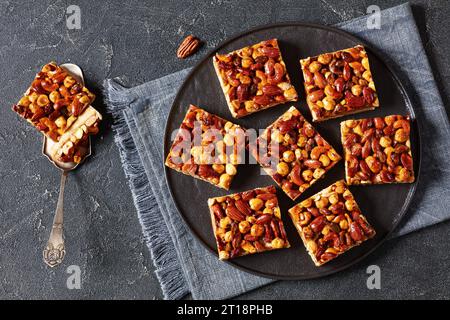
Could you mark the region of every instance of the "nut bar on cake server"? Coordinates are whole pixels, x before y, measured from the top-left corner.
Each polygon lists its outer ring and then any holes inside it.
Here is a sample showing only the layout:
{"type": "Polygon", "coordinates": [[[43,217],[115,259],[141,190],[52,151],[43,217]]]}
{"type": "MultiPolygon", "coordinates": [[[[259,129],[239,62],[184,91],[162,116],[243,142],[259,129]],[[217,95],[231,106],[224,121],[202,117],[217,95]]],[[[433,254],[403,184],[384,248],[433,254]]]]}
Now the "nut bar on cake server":
{"type": "Polygon", "coordinates": [[[293,200],[297,199],[300,195],[314,183],[325,175],[335,164],[341,160],[341,156],[336,151],[315,129],[302,115],[295,107],[292,107],[281,116],[262,133],[256,141],[256,146],[250,145],[250,151],[252,155],[269,175],[271,176],[287,195],[293,200]]]}
{"type": "Polygon", "coordinates": [[[361,212],[352,194],[343,180],[340,180],[313,196],[301,202],[289,210],[290,216],[308,252],[316,266],[320,266],[334,259],[345,252],[367,240],[375,236],[375,232],[361,212]]]}
{"type": "Polygon", "coordinates": [[[369,63],[369,59],[366,51],[363,46],[359,45],[354,47],[329,53],[324,53],[314,57],[310,57],[300,60],[301,67],[303,73],[307,104],[310,110],[314,121],[321,121],[347,115],[374,109],[379,106],[379,102],[369,63]]]}
{"type": "Polygon", "coordinates": [[[352,185],[363,184],[413,183],[415,179],[413,167],[413,160],[411,151],[410,132],[410,116],[390,115],[389,116],[363,119],[352,119],[341,122],[341,138],[344,149],[345,161],[345,173],[347,183],[352,185]]]}
{"type": "MultiPolygon", "coordinates": [[[[52,155],[57,160],[65,162],[77,162],[81,161],[82,155],[79,154],[79,148],[89,136],[98,132],[98,123],[102,119],[101,114],[90,105],[95,100],[95,95],[63,68],[54,62],[50,62],[42,67],[41,71],[36,76],[32,83],[26,92],[17,104],[13,105],[12,109],[34,126],[41,132],[56,143],[53,148],[52,155]],[[82,137],[78,138],[73,137],[71,143],[64,144],[60,137],[64,137],[64,142],[68,141],[70,137],[82,127],[83,133],[82,137]],[[59,150],[55,149],[58,146],[59,150]]],[[[80,136],[80,132],[78,132],[77,137],[80,136]]]]}
{"type": "Polygon", "coordinates": [[[241,256],[272,250],[290,247],[282,220],[275,187],[269,186],[220,197],[212,198],[208,200],[214,234],[218,249],[219,259],[224,260],[241,256]]]}
{"type": "Polygon", "coordinates": [[[233,178],[237,172],[237,165],[243,161],[245,156],[245,144],[246,140],[244,128],[230,122],[191,104],[188,110],[175,138],[165,161],[166,166],[182,173],[210,183],[221,188],[228,190],[233,178]]]}
{"type": "Polygon", "coordinates": [[[213,63],[228,106],[233,117],[240,118],[259,111],[290,101],[297,101],[297,93],[290,81],[284,61],[283,61],[277,39],[271,39],[225,54],[216,54],[213,58],[213,63]]]}

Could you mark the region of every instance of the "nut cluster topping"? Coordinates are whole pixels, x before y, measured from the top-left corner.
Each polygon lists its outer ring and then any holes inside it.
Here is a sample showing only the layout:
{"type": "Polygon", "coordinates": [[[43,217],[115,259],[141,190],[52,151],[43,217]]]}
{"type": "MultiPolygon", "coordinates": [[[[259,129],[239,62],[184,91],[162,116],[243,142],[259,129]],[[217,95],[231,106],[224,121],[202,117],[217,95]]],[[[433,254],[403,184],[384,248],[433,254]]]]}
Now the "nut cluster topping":
{"type": "Polygon", "coordinates": [[[348,184],[372,184],[395,183],[410,183],[414,181],[414,175],[410,141],[410,120],[409,116],[391,115],[390,116],[355,120],[349,120],[341,122],[341,132],[345,155],[346,179],[348,184]]]}
{"type": "Polygon", "coordinates": [[[96,96],[62,68],[52,61],[44,66],[38,74],[25,94],[20,100],[12,109],[30,122],[39,130],[52,140],[57,141],[71,126],[75,121],[92,102],[96,96]]]}
{"type": "Polygon", "coordinates": [[[375,235],[375,232],[361,212],[352,194],[343,180],[337,182],[313,196],[303,201],[289,210],[290,216],[302,239],[307,250],[316,266],[320,266],[333,259],[339,255],[360,244],[375,235]]]}
{"type": "Polygon", "coordinates": [[[331,145],[321,137],[321,136],[314,128],[301,114],[295,107],[292,107],[265,130],[261,136],[257,139],[258,150],[251,148],[252,154],[265,170],[281,187],[286,194],[293,200],[297,198],[308,188],[319,179],[339,161],[341,157],[331,145]]]}
{"type": "Polygon", "coordinates": [[[177,57],[181,59],[184,59],[193,54],[197,51],[201,43],[200,40],[192,35],[188,35],[183,41],[180,45],[177,51],[177,57]]]}
{"type": "Polygon", "coordinates": [[[355,47],[338,51],[331,53],[325,53],[318,56],[300,60],[304,78],[304,83],[307,96],[307,102],[313,117],[313,121],[320,121],[345,115],[373,109],[379,106],[378,98],[370,69],[368,57],[364,47],[359,45],[355,47]]]}
{"type": "Polygon", "coordinates": [[[203,180],[209,182],[214,185],[228,190],[232,180],[237,172],[237,165],[243,161],[242,157],[245,147],[245,140],[241,144],[238,140],[245,136],[245,130],[241,127],[195,106],[191,104],[172,145],[166,160],[165,164],[169,167],[183,173],[203,180]],[[200,144],[196,145],[196,137],[201,138],[200,144]]]}
{"type": "Polygon", "coordinates": [[[213,227],[220,260],[226,260],[235,257],[277,249],[290,247],[286,234],[282,220],[275,187],[269,186],[231,195],[209,199],[208,204],[210,209],[213,227]]]}
{"type": "Polygon", "coordinates": [[[214,66],[223,90],[232,115],[237,118],[289,101],[297,101],[298,96],[295,89],[291,84],[289,76],[286,71],[286,67],[281,55],[277,40],[271,39],[260,43],[237,50],[227,54],[217,54],[213,59],[214,66]]]}

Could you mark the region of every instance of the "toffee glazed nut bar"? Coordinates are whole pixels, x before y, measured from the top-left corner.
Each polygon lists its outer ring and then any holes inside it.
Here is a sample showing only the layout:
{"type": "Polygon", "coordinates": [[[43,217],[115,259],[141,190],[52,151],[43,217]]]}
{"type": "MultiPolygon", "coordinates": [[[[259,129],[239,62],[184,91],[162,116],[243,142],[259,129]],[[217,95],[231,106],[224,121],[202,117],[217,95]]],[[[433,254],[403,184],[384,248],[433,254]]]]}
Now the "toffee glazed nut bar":
{"type": "Polygon", "coordinates": [[[218,249],[219,259],[226,260],[237,257],[252,254],[283,248],[289,248],[290,246],[282,220],[275,187],[271,186],[255,189],[230,195],[208,199],[208,205],[210,210],[212,225],[218,249]]]}
{"type": "Polygon", "coordinates": [[[233,178],[237,173],[237,165],[242,162],[241,155],[245,146],[245,138],[245,130],[241,127],[226,120],[210,113],[198,107],[191,105],[188,110],[167,156],[165,163],[166,166],[182,173],[210,183],[218,187],[228,190],[233,178]],[[201,124],[201,145],[194,145],[194,131],[196,122],[201,124]],[[217,131],[223,139],[218,140],[213,136],[207,133],[213,131],[217,131]],[[212,152],[208,151],[212,145],[218,153],[212,160],[211,157],[212,152]]]}
{"type": "Polygon", "coordinates": [[[307,103],[312,115],[314,121],[321,121],[346,115],[375,109],[379,106],[379,102],[369,63],[369,59],[366,51],[363,46],[359,45],[354,47],[334,52],[321,54],[317,56],[304,59],[300,61],[304,79],[304,83],[307,103]]]}
{"type": "Polygon", "coordinates": [[[83,112],[95,99],[95,95],[73,77],[66,71],[54,62],[50,62],[42,67],[41,71],[37,74],[31,85],[17,104],[13,105],[12,109],[38,129],[40,131],[55,142],[68,130],[75,121],[83,112]]]}
{"type": "Polygon", "coordinates": [[[99,132],[98,123],[102,118],[101,114],[90,105],[96,97],[85,86],[74,78],[65,70],[54,62],[50,62],[41,69],[24,95],[12,109],[54,142],[49,155],[56,161],[80,163],[84,156],[84,150],[87,146],[89,135],[95,135],[99,132]]]}
{"type": "Polygon", "coordinates": [[[342,179],[322,191],[298,204],[289,210],[290,216],[308,252],[316,266],[320,266],[334,259],[354,247],[375,236],[375,231],[368,222],[361,212],[352,194],[342,179]]]}
{"type": "Polygon", "coordinates": [[[230,111],[234,118],[240,118],[259,111],[284,103],[291,101],[297,101],[298,95],[290,80],[285,64],[282,58],[277,39],[271,39],[225,54],[216,54],[213,58],[213,63],[230,111]]]}
{"type": "Polygon", "coordinates": [[[353,119],[341,122],[341,136],[344,149],[345,159],[345,170],[346,180],[348,184],[355,185],[402,183],[412,183],[415,179],[411,149],[410,134],[410,116],[390,115],[385,117],[370,118],[357,120],[353,119]]]}
{"type": "Polygon", "coordinates": [[[297,199],[300,195],[319,179],[323,177],[335,164],[341,160],[341,156],[336,151],[315,129],[301,114],[295,107],[292,107],[281,116],[259,136],[256,143],[259,149],[251,148],[251,152],[253,156],[264,169],[276,182],[289,197],[293,200],[297,199]],[[272,163],[275,159],[277,163],[276,168],[272,163]]]}

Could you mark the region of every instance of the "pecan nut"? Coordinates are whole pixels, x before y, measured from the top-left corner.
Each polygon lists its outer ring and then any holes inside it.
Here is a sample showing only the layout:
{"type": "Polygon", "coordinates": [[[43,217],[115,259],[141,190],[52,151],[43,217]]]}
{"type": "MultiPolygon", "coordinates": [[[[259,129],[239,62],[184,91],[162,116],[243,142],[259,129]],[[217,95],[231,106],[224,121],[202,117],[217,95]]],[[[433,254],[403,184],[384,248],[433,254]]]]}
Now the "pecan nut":
{"type": "Polygon", "coordinates": [[[181,59],[184,59],[193,54],[197,51],[201,43],[201,41],[197,38],[192,35],[188,35],[182,42],[178,48],[177,53],[177,57],[181,59]]]}

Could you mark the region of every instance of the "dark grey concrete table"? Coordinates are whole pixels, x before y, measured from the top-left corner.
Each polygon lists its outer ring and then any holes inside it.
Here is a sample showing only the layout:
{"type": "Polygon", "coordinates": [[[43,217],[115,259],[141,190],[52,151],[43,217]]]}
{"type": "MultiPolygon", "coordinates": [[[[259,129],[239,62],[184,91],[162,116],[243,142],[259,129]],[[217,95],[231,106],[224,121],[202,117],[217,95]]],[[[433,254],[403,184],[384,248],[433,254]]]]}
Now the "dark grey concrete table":
{"type": "MultiPolygon", "coordinates": [[[[41,135],[10,111],[10,107],[24,91],[39,67],[50,60],[78,63],[84,69],[87,85],[99,95],[96,105],[102,111],[101,85],[104,78],[119,76],[129,85],[136,85],[195,64],[206,51],[234,33],[262,24],[286,21],[304,21],[331,24],[364,14],[368,5],[377,4],[383,9],[400,3],[404,0],[338,1],[193,1],[76,1],[81,10],[81,30],[69,30],[66,26],[66,9],[73,1],[41,1],[33,3],[0,0],[0,56],[2,67],[0,83],[0,298],[5,299],[91,299],[158,299],[162,296],[140,228],[110,129],[111,120],[106,117],[100,137],[94,141],[95,154],[75,173],[70,174],[66,188],[65,209],[65,231],[68,254],[62,267],[50,270],[42,263],[41,252],[46,242],[57,199],[60,174],[41,154],[41,135]],[[191,32],[206,41],[206,46],[195,56],[182,62],[175,57],[175,50],[180,40],[191,32]],[[66,267],[77,264],[81,271],[81,289],[68,290],[66,267]]],[[[280,282],[244,295],[239,298],[261,299],[397,298],[450,298],[450,223],[447,222],[386,243],[366,260],[353,268],[325,279],[299,282],[280,282]],[[380,265],[382,276],[381,290],[368,290],[366,268],[372,264],[380,265]]],[[[423,41],[445,103],[449,102],[450,5],[447,0],[435,1],[413,1],[416,18],[422,33],[423,41]]]]}

